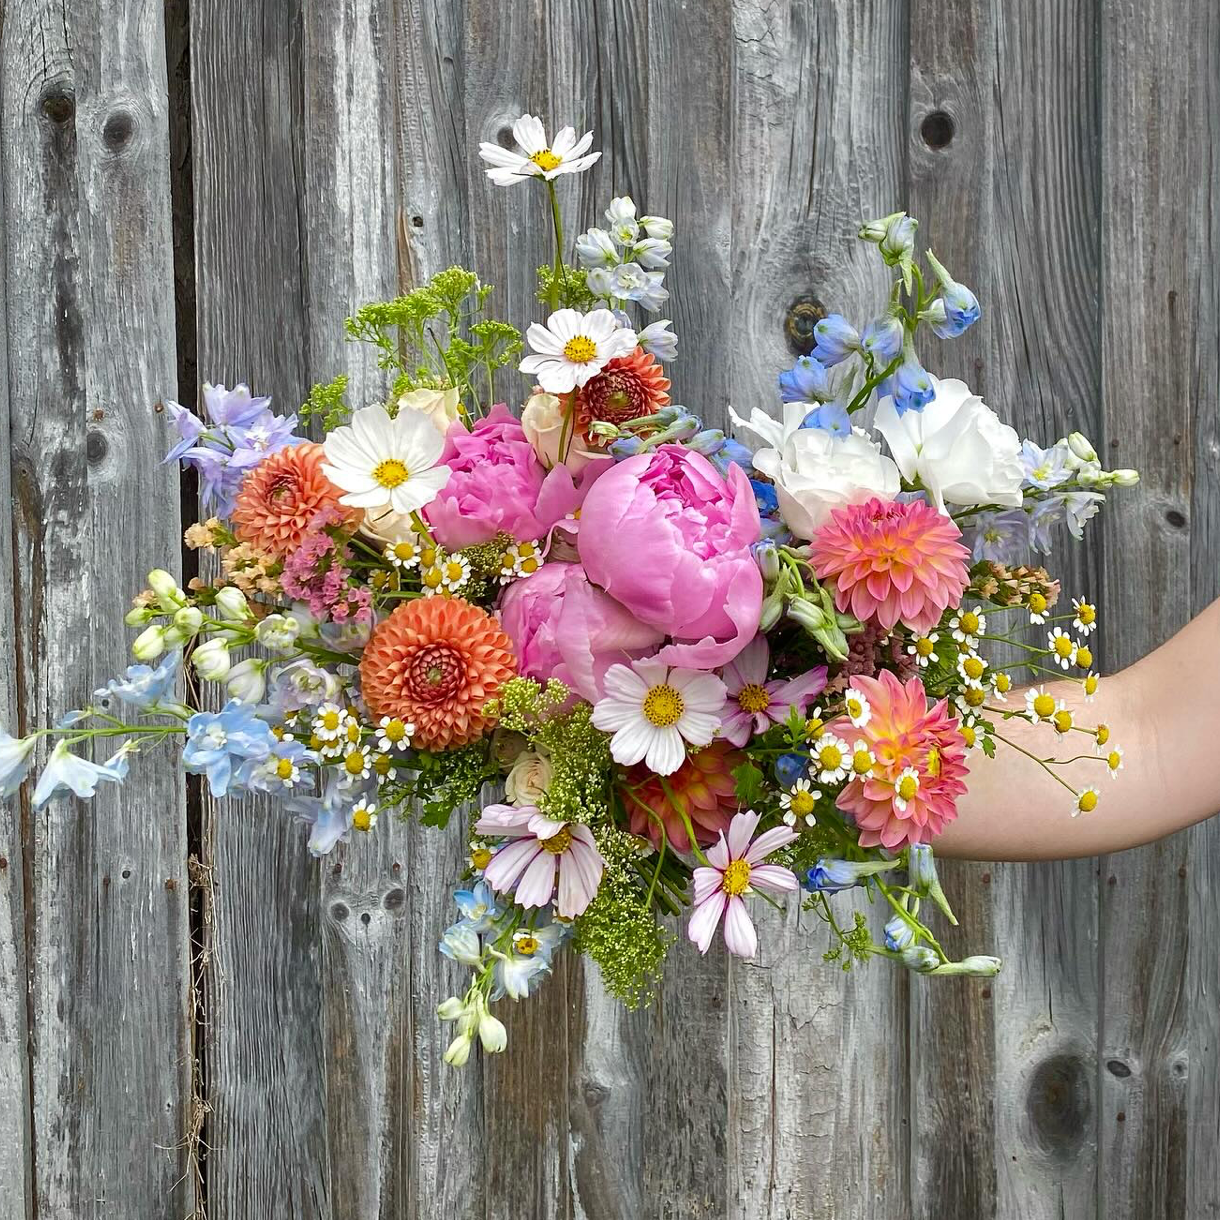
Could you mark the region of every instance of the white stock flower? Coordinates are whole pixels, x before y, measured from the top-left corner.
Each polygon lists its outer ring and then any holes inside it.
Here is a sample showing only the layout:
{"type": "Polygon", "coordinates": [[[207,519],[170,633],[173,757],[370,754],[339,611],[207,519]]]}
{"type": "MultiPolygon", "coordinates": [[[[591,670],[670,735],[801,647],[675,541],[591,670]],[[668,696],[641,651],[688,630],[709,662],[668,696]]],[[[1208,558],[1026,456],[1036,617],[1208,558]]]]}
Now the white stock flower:
{"type": "Polygon", "coordinates": [[[611,360],[632,353],[638,344],[634,330],[620,326],[613,313],[606,309],[596,309],[587,314],[564,308],[551,314],[545,325],[534,323],[529,327],[526,338],[534,353],[524,358],[519,367],[521,372],[535,377],[543,390],[553,394],[567,394],[577,387],[582,387],[611,360]]]}
{"type": "Polygon", "coordinates": [[[457,421],[460,415],[459,407],[460,393],[457,387],[442,390],[425,388],[418,389],[403,394],[398,401],[399,410],[414,410],[427,417],[442,436],[446,434],[450,425],[457,421]]]}
{"type": "Polygon", "coordinates": [[[592,132],[586,132],[578,141],[573,127],[563,127],[556,134],[553,142],[548,142],[544,125],[539,118],[526,114],[515,121],[512,129],[514,138],[522,152],[506,149],[494,142],[481,142],[479,148],[479,156],[493,167],[486,171],[488,178],[498,185],[505,186],[539,176],[549,181],[561,174],[583,172],[601,157],[600,151],[586,152],[592,141],[592,132]]]}
{"type": "Polygon", "coordinates": [[[781,515],[795,536],[808,541],[829,518],[833,510],[850,505],[862,503],[875,496],[888,501],[898,494],[900,483],[898,468],[871,439],[857,429],[847,436],[836,437],[823,428],[802,428],[790,434],[781,449],[767,448],[754,453],[753,466],[774,481],[781,515]]]}
{"type": "Polygon", "coordinates": [[[987,504],[1018,507],[1022,504],[1021,440],[1015,430],[1002,422],[962,380],[931,378],[936,397],[920,411],[908,411],[900,417],[890,396],[880,400],[874,425],[885,439],[904,478],[921,484],[941,512],[946,512],[946,503],[964,506],[987,504]]]}

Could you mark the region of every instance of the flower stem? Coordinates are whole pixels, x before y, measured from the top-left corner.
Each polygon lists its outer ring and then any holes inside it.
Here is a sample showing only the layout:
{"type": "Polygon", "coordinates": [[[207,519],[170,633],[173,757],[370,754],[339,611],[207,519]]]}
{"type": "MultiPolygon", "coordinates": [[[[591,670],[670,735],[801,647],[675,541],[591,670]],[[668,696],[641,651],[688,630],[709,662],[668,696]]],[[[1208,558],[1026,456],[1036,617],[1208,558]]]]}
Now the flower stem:
{"type": "Polygon", "coordinates": [[[555,258],[554,271],[550,291],[550,302],[552,313],[559,308],[559,288],[563,275],[563,262],[562,255],[563,245],[562,222],[557,196],[553,180],[546,180],[550,200],[555,240],[555,258]]]}

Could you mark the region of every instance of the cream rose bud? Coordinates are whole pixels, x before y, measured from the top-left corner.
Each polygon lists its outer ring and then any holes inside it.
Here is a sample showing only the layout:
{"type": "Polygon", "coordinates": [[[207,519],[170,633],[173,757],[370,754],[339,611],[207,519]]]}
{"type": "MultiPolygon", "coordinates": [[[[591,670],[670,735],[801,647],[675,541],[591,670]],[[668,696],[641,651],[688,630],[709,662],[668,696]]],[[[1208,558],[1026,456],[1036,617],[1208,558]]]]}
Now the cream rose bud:
{"type": "Polygon", "coordinates": [[[807,540],[828,520],[833,510],[865,501],[875,496],[885,500],[894,499],[900,488],[899,470],[871,439],[857,431],[838,438],[823,428],[802,428],[791,433],[780,448],[762,448],[752,456],[755,468],[775,482],[780,513],[794,536],[807,540]]]}
{"type": "Polygon", "coordinates": [[[398,400],[399,409],[413,410],[425,415],[442,435],[446,434],[450,425],[458,420],[460,414],[459,410],[460,392],[456,386],[443,390],[423,388],[405,393],[398,400]]]}
{"type": "MultiPolygon", "coordinates": [[[[522,428],[542,463],[550,469],[559,464],[559,453],[563,427],[563,404],[558,396],[540,391],[532,395],[526,403],[521,416],[522,428]]],[[[573,434],[564,465],[575,475],[594,458],[603,456],[599,451],[591,450],[581,436],[573,434]]]]}
{"type": "Polygon", "coordinates": [[[1018,507],[1022,504],[1023,467],[1020,460],[1021,442],[1016,430],[1001,422],[993,411],[960,380],[931,378],[935,397],[921,410],[899,414],[890,396],[880,400],[874,424],[885,439],[904,479],[921,484],[942,514],[948,503],[964,506],[987,504],[1018,507]]]}
{"type": "Polygon", "coordinates": [[[511,804],[518,807],[536,805],[539,799],[548,789],[552,776],[552,765],[548,756],[532,751],[524,751],[518,757],[508,774],[505,786],[506,796],[511,804]]]}

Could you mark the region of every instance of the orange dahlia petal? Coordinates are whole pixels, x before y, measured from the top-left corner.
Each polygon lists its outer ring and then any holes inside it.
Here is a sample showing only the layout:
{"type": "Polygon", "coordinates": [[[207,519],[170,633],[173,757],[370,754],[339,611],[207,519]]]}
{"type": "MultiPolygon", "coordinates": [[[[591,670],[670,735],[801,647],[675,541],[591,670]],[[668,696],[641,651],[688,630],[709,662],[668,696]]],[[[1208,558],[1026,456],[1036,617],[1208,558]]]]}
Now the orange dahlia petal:
{"type": "Polygon", "coordinates": [[[665,377],[659,364],[652,355],[638,348],[629,355],[612,360],[580,390],[577,399],[577,423],[584,433],[595,420],[619,424],[654,413],[669,403],[670,381],[665,377]]]}

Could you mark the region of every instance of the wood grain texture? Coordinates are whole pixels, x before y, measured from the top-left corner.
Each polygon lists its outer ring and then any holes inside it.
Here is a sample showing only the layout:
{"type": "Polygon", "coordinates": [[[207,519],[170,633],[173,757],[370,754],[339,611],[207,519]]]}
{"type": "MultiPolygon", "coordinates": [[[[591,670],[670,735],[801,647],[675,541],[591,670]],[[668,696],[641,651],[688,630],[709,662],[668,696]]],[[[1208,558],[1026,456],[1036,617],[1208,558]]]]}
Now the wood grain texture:
{"type": "MultiPolygon", "coordinates": [[[[160,7],[115,2],[107,12],[28,2],[6,6],[3,28],[0,117],[4,167],[7,399],[21,407],[9,433],[15,543],[17,684],[21,722],[33,728],[86,703],[95,687],[130,661],[123,615],[152,562],[171,561],[179,546],[177,478],[158,467],[167,431],[154,406],[175,375],[164,42],[160,7]]],[[[183,1216],[193,1207],[184,1146],[188,1100],[186,868],[184,811],[180,773],[160,756],[132,788],[102,792],[90,806],[60,797],[36,814],[23,806],[24,920],[29,1016],[32,1143],[15,1132],[30,1159],[30,1213],[42,1216],[183,1216]]]]}

